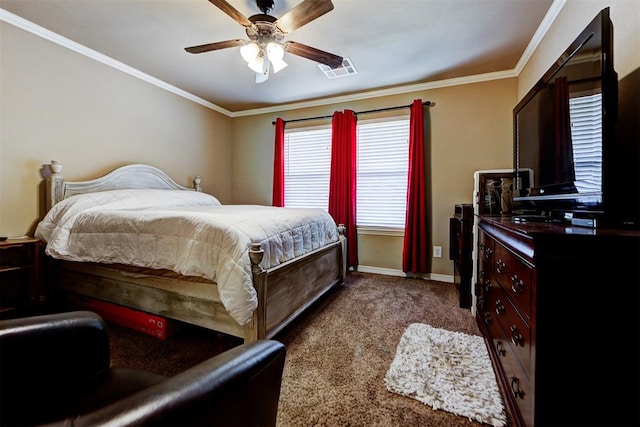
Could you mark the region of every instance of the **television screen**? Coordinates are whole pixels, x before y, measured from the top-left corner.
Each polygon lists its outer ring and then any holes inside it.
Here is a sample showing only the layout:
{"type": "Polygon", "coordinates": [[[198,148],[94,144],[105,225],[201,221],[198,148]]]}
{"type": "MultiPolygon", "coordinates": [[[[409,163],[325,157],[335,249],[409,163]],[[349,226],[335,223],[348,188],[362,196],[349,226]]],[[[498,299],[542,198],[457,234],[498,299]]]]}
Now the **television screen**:
{"type": "Polygon", "coordinates": [[[516,179],[514,187],[514,201],[523,202],[522,206],[554,209],[579,208],[589,209],[600,206],[603,202],[604,148],[610,123],[605,123],[607,116],[606,106],[616,99],[617,89],[615,74],[612,64],[612,28],[606,8],[593,20],[560,57],[537,84],[514,109],[514,171],[528,172],[529,180],[516,179]]]}

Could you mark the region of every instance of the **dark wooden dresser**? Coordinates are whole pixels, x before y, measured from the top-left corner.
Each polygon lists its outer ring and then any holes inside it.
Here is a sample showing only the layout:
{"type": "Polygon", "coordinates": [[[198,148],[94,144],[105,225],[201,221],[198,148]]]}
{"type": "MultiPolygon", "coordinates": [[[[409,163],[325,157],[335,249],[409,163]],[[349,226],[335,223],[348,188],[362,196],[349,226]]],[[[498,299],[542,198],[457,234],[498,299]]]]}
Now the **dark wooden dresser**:
{"type": "Polygon", "coordinates": [[[639,415],[640,353],[638,348],[640,337],[640,232],[582,228],[550,223],[534,223],[518,224],[509,217],[484,217],[478,220],[478,281],[475,285],[477,300],[476,320],[487,344],[511,424],[515,426],[572,425],[639,425],[639,415]]]}

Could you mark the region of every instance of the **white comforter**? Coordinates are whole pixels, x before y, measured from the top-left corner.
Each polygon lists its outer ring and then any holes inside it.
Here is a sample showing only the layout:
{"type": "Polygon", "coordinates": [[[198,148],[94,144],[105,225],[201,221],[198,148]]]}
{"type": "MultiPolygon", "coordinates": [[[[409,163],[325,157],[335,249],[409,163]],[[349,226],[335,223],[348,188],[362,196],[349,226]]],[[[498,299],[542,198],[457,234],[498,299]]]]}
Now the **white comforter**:
{"type": "Polygon", "coordinates": [[[248,254],[251,243],[260,243],[265,253],[260,266],[267,269],[323,246],[338,239],[337,226],[329,214],[321,209],[299,209],[252,205],[222,205],[212,196],[202,193],[177,190],[114,190],[70,197],[55,205],[37,227],[36,236],[47,243],[46,253],[55,258],[74,261],[124,264],[157,269],[168,269],[185,275],[205,277],[216,282],[222,302],[232,317],[241,325],[248,322],[257,305],[257,298],[252,282],[251,266],[248,254]]]}

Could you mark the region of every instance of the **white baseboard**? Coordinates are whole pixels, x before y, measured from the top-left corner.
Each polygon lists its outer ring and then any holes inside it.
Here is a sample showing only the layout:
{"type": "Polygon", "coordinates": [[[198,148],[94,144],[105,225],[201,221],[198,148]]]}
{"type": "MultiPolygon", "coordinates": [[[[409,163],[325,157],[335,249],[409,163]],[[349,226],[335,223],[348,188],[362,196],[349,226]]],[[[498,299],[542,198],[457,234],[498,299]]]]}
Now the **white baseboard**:
{"type": "Polygon", "coordinates": [[[449,275],[437,274],[431,273],[433,274],[429,274],[429,279],[431,280],[445,282],[450,283],[454,283],[454,277],[453,275],[449,275]]]}
{"type": "Polygon", "coordinates": [[[407,275],[403,271],[394,269],[383,268],[358,265],[356,270],[359,272],[379,274],[393,276],[404,277],[407,275]]]}
{"type": "MultiPolygon", "coordinates": [[[[357,271],[367,273],[371,273],[378,274],[401,277],[407,277],[406,273],[400,270],[359,265],[358,264],[357,271]]],[[[436,274],[433,273],[429,274],[422,275],[422,278],[430,280],[445,282],[450,283],[454,283],[454,277],[451,275],[436,274]]]]}

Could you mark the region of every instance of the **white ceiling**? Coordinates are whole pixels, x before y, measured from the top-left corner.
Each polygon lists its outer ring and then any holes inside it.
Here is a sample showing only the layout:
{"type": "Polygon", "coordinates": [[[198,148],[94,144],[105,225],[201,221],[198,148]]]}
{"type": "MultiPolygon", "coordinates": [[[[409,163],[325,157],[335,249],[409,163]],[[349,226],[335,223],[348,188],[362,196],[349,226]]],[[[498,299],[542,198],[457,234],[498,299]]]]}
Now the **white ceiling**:
{"type": "MultiPolygon", "coordinates": [[[[285,41],[295,41],[351,59],[357,71],[356,75],[327,79],[314,61],[288,54],[284,58],[290,65],[261,84],[255,84],[255,73],[246,67],[238,47],[198,54],[185,53],[184,47],[225,40],[247,38],[243,27],[207,0],[0,0],[0,8],[5,10],[5,19],[17,16],[206,101],[232,113],[371,91],[396,90],[408,85],[514,70],[547,14],[553,11],[554,0],[333,0],[333,10],[287,35],[285,41]]],[[[231,5],[247,17],[260,12],[254,0],[227,0],[231,5]]],[[[302,0],[275,0],[275,8],[269,13],[277,18],[298,4],[302,0]]]]}

